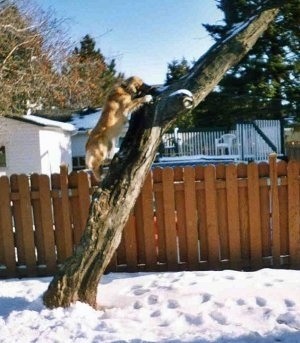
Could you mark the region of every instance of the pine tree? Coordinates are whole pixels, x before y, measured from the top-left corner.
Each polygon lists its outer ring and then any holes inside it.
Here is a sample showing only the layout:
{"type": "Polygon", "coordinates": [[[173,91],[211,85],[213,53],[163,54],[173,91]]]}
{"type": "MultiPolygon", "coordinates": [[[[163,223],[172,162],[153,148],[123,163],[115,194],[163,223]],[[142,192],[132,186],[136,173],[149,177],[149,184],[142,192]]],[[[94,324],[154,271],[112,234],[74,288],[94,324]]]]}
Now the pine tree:
{"type": "Polygon", "coordinates": [[[166,81],[165,84],[168,85],[178,80],[183,76],[187,74],[190,69],[189,62],[183,57],[181,61],[177,60],[173,60],[172,62],[168,64],[168,69],[166,77],[166,81]]]}
{"type": "MultiPolygon", "coordinates": [[[[300,81],[299,77],[300,61],[299,26],[300,4],[299,0],[290,0],[267,30],[251,52],[242,60],[240,64],[231,69],[223,79],[216,90],[208,96],[204,104],[197,111],[198,124],[203,124],[202,118],[209,125],[230,125],[237,121],[264,118],[278,119],[292,115],[300,119],[300,110],[298,105],[300,98],[300,81]]],[[[234,25],[251,16],[264,2],[263,0],[218,0],[218,7],[224,12],[225,20],[225,25],[204,25],[213,38],[217,41],[223,38],[230,30],[234,30],[234,25]]]]}
{"type": "Polygon", "coordinates": [[[96,43],[94,39],[86,34],[80,42],[80,47],[75,47],[64,68],[63,75],[68,82],[67,92],[68,90],[68,106],[72,108],[80,108],[89,107],[93,108],[101,106],[108,92],[117,79],[114,59],[110,63],[106,63],[105,59],[99,49],[96,49],[96,43]]]}

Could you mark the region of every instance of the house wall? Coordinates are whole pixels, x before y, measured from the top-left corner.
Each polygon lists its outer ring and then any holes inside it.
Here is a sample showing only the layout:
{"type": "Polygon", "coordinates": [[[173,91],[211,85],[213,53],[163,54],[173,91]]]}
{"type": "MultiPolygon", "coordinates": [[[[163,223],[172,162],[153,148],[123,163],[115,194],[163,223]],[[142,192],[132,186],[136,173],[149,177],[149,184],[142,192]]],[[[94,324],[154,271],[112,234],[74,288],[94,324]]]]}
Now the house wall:
{"type": "Polygon", "coordinates": [[[70,134],[58,128],[50,128],[3,117],[0,116],[0,147],[5,145],[6,167],[0,167],[0,176],[5,175],[9,176],[15,173],[19,174],[22,173],[28,174],[32,173],[47,174],[58,172],[61,164],[67,164],[70,171],[72,168],[71,140],[70,134]]]}
{"type": "Polygon", "coordinates": [[[39,133],[40,145],[41,173],[50,175],[48,174],[56,173],[60,171],[60,165],[66,164],[71,172],[72,168],[72,162],[71,141],[70,134],[67,134],[66,132],[55,129],[50,128],[42,128],[39,133]]]}
{"type": "Polygon", "coordinates": [[[31,125],[15,120],[3,117],[0,117],[0,146],[5,145],[6,161],[6,167],[0,167],[0,175],[7,175],[9,176],[14,173],[29,173],[33,171],[40,173],[41,171],[41,166],[39,146],[39,131],[37,126],[31,125]]]}

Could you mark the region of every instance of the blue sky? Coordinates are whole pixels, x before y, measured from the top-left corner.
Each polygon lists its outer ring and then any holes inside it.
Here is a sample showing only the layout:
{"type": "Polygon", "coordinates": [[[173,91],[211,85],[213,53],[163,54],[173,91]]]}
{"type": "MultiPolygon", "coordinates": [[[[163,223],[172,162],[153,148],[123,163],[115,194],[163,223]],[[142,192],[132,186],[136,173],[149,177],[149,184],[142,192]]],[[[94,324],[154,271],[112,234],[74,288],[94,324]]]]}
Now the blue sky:
{"type": "Polygon", "coordinates": [[[196,59],[206,52],[213,42],[201,23],[220,23],[223,17],[223,13],[217,9],[216,0],[91,0],[39,0],[38,3],[45,9],[54,9],[56,18],[68,18],[69,32],[72,39],[79,45],[80,40],[84,35],[89,34],[96,40],[97,46],[107,59],[115,58],[117,63],[117,71],[122,72],[127,76],[137,75],[143,78],[148,84],[164,83],[167,70],[167,64],[175,59],[180,60],[184,57],[189,61],[196,59]]]}

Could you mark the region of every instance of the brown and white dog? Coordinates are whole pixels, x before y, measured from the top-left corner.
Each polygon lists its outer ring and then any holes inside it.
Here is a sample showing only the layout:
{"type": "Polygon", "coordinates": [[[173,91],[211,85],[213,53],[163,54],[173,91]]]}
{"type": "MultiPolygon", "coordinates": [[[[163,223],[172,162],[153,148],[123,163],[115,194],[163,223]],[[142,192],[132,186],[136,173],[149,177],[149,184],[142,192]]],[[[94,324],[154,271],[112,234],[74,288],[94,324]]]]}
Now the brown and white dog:
{"type": "Polygon", "coordinates": [[[144,83],[139,77],[133,76],[124,81],[119,85],[115,86],[108,96],[102,111],[101,117],[95,127],[90,133],[89,137],[86,144],[86,164],[88,168],[92,170],[97,180],[100,180],[100,167],[105,161],[109,152],[113,146],[112,140],[121,134],[124,125],[128,119],[128,115],[134,112],[145,103],[148,103],[152,101],[152,96],[148,94],[152,87],[144,83]]]}

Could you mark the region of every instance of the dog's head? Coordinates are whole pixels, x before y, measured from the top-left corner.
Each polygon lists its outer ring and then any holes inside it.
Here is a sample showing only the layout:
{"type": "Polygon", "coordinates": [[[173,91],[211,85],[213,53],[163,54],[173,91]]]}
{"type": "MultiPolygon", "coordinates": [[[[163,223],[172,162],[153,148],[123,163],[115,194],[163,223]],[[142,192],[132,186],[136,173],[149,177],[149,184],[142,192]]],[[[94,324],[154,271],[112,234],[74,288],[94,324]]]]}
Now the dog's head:
{"type": "Polygon", "coordinates": [[[132,76],[124,81],[123,84],[127,92],[131,94],[134,97],[139,97],[144,95],[149,94],[152,88],[151,86],[144,83],[142,79],[136,76],[132,76]]]}

